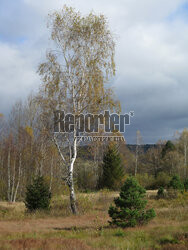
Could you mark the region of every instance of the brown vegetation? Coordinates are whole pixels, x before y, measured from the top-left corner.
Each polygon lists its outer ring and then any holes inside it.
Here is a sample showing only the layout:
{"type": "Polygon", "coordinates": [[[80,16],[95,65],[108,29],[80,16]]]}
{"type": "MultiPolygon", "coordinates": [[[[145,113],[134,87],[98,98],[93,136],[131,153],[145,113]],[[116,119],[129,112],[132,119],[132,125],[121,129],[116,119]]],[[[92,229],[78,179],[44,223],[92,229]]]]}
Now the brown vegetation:
{"type": "MultiPolygon", "coordinates": [[[[13,204],[5,202],[0,202],[0,249],[95,249],[157,249],[187,249],[188,245],[188,198],[187,194],[181,195],[176,199],[172,200],[168,200],[149,198],[148,207],[154,207],[158,216],[149,224],[141,227],[129,228],[124,230],[116,228],[109,227],[108,222],[109,219],[107,211],[109,205],[117,193],[104,190],[97,193],[87,194],[79,194],[78,198],[80,214],[76,216],[67,213],[67,207],[63,205],[64,201],[68,206],[68,200],[66,196],[53,198],[51,212],[37,212],[34,214],[25,213],[25,209],[23,203],[19,203],[13,204]]],[[[149,192],[154,198],[154,190],[149,192]]]]}

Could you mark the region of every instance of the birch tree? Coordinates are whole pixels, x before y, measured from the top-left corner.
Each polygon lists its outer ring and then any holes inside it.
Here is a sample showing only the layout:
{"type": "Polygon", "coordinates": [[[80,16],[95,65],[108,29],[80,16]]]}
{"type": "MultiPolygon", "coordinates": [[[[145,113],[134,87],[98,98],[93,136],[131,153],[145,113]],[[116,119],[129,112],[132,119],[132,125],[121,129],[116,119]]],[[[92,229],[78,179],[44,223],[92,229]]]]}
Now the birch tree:
{"type": "MultiPolygon", "coordinates": [[[[105,109],[109,109],[113,110],[120,107],[119,103],[114,100],[114,95],[112,89],[107,84],[109,80],[115,73],[115,67],[114,58],[115,46],[114,39],[109,29],[106,18],[102,15],[96,15],[92,13],[86,16],[83,16],[70,7],[64,6],[62,10],[54,13],[49,16],[49,21],[48,26],[51,31],[51,38],[54,42],[55,46],[53,50],[47,51],[46,57],[46,61],[40,65],[38,70],[43,82],[42,88],[45,101],[48,101],[51,112],[58,109],[74,115],[78,115],[90,112],[95,113],[100,112],[105,109]]],[[[59,135],[54,135],[53,139],[62,160],[62,167],[65,166],[66,171],[65,178],[70,191],[70,204],[72,212],[76,214],[77,212],[73,178],[74,164],[77,157],[77,145],[78,147],[77,134],[78,125],[75,121],[74,131],[64,138],[59,135]],[[69,152],[69,157],[65,154],[65,150],[61,149],[67,145],[69,152]]]]}
{"type": "Polygon", "coordinates": [[[5,123],[3,114],[0,113],[0,139],[2,139],[3,130],[5,126],[5,123]]]}
{"type": "Polygon", "coordinates": [[[186,178],[187,174],[187,163],[188,159],[187,161],[188,157],[188,129],[185,128],[181,134],[180,133],[179,142],[178,144],[180,152],[182,152],[184,156],[184,178],[186,178]]]}
{"type": "Polygon", "coordinates": [[[139,153],[141,142],[142,144],[142,137],[140,132],[139,129],[136,133],[136,143],[135,158],[135,177],[137,175],[138,167],[138,161],[139,155],[140,151],[139,153]]]}

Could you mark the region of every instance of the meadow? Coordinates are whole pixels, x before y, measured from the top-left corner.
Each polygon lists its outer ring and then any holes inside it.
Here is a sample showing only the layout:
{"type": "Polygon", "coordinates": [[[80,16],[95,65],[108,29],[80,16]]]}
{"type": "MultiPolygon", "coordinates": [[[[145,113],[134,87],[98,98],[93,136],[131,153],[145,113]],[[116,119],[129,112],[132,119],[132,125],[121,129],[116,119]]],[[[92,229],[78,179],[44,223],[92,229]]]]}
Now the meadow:
{"type": "Polygon", "coordinates": [[[129,228],[123,229],[109,226],[108,206],[113,202],[113,198],[117,196],[118,192],[110,192],[107,190],[103,190],[96,193],[78,193],[77,195],[79,214],[75,216],[70,213],[69,204],[69,197],[65,195],[53,197],[51,204],[51,210],[47,212],[41,211],[33,213],[28,213],[25,209],[24,203],[20,202],[12,203],[4,202],[0,202],[0,249],[84,249],[183,249],[188,249],[188,193],[180,194],[176,199],[156,199],[156,191],[147,191],[148,208],[154,207],[157,215],[156,218],[146,225],[133,228],[129,228]]]}

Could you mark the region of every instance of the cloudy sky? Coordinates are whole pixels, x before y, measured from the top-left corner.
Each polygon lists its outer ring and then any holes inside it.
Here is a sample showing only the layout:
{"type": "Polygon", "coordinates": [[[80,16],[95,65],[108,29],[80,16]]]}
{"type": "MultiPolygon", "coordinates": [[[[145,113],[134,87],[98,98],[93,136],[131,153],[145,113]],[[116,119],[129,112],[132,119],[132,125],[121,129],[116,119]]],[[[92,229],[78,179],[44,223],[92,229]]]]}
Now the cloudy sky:
{"type": "Polygon", "coordinates": [[[8,114],[15,101],[21,98],[23,99],[32,91],[37,91],[40,81],[39,77],[36,72],[38,64],[43,61],[45,57],[45,50],[51,47],[51,43],[49,39],[49,31],[46,27],[47,17],[48,13],[61,8],[65,4],[74,7],[85,15],[92,10],[97,14],[102,13],[108,18],[110,27],[116,38],[116,63],[117,67],[116,76],[113,80],[113,86],[116,93],[121,102],[123,112],[135,111],[135,116],[131,120],[131,124],[127,129],[125,136],[128,143],[135,143],[136,131],[140,130],[144,143],[154,143],[160,139],[171,139],[176,131],[188,127],[188,6],[188,1],[178,0],[91,0],[0,0],[0,113],[8,114]]]}

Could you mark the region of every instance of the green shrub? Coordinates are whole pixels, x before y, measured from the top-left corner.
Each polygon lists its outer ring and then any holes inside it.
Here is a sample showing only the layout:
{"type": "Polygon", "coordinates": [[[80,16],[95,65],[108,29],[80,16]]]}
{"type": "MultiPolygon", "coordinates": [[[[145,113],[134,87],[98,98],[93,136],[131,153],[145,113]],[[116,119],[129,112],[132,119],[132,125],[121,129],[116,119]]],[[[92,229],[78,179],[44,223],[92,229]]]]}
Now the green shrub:
{"type": "Polygon", "coordinates": [[[154,181],[152,185],[151,184],[151,189],[159,189],[160,187],[167,188],[171,178],[170,177],[167,173],[163,172],[159,172],[157,175],[157,176],[154,181]]]}
{"type": "Polygon", "coordinates": [[[166,244],[179,244],[179,241],[178,240],[173,238],[174,237],[168,236],[166,237],[164,237],[160,239],[160,243],[161,245],[166,244]]]}
{"type": "Polygon", "coordinates": [[[31,184],[27,186],[25,201],[24,201],[26,208],[30,211],[34,211],[39,209],[43,209],[48,210],[50,207],[51,194],[49,191],[49,186],[45,180],[44,177],[40,176],[34,178],[31,184]]]}
{"type": "Polygon", "coordinates": [[[187,193],[188,190],[188,179],[185,179],[184,184],[184,188],[187,193]]]}
{"type": "Polygon", "coordinates": [[[118,237],[125,237],[126,233],[124,231],[123,232],[121,228],[120,230],[118,229],[117,233],[116,231],[114,235],[118,237]]]}
{"type": "Polygon", "coordinates": [[[131,177],[125,181],[125,182],[121,189],[119,197],[114,199],[115,206],[110,206],[108,211],[109,215],[112,219],[112,221],[108,222],[112,225],[116,225],[124,228],[125,227],[130,227],[128,226],[135,227],[133,226],[144,224],[156,216],[154,209],[145,210],[145,207],[147,203],[147,200],[144,200],[145,195],[146,191],[143,187],[140,186],[135,178],[131,177]]]}
{"type": "Polygon", "coordinates": [[[184,185],[181,181],[179,176],[178,175],[174,175],[170,181],[170,182],[168,186],[168,187],[173,189],[176,190],[183,192],[184,188],[184,185]]]}
{"type": "Polygon", "coordinates": [[[157,198],[160,199],[161,198],[165,198],[165,191],[163,187],[160,187],[158,190],[157,194],[157,198]]]}
{"type": "Polygon", "coordinates": [[[142,174],[138,174],[137,173],[136,178],[140,185],[147,189],[150,189],[154,183],[155,180],[153,176],[151,175],[149,175],[146,173],[142,174]]]}

